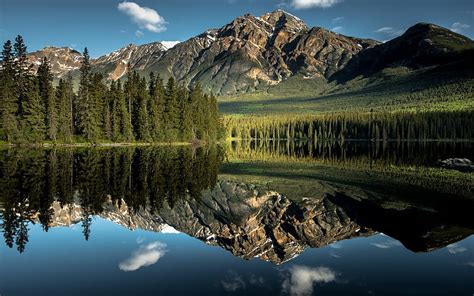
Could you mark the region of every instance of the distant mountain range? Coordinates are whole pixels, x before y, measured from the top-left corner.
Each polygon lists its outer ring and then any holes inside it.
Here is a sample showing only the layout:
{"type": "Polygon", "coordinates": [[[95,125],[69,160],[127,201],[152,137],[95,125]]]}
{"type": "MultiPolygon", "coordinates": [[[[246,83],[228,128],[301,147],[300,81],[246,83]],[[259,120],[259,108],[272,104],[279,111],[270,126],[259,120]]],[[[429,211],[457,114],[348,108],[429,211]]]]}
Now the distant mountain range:
{"type": "MultiPolygon", "coordinates": [[[[388,68],[404,67],[414,70],[468,60],[463,66],[472,65],[472,56],[474,56],[474,43],[471,39],[436,25],[423,23],[417,24],[410,28],[401,36],[384,43],[373,40],[345,36],[319,27],[310,28],[299,18],[281,10],[276,10],[258,17],[247,14],[237,18],[219,29],[210,29],[169,49],[159,42],[136,46],[132,44],[93,60],[93,70],[101,72],[109,79],[116,80],[122,78],[130,71],[137,71],[144,76],[152,72],[158,73],[165,79],[172,76],[179,82],[188,85],[199,83],[207,90],[223,95],[230,95],[248,92],[280,84],[289,78],[297,76],[307,80],[318,79],[343,83],[362,75],[369,76],[388,68]]],[[[46,47],[29,55],[31,62],[38,66],[42,57],[48,57],[51,61],[53,74],[58,78],[70,73],[77,78],[82,55],[77,51],[67,48],[46,47]]]]}

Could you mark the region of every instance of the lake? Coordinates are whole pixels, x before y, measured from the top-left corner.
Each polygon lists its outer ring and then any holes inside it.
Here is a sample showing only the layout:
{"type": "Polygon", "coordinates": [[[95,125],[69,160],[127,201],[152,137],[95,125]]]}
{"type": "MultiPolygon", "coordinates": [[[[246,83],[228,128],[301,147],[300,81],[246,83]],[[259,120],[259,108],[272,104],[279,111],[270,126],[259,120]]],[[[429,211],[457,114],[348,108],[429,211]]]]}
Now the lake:
{"type": "Polygon", "coordinates": [[[0,221],[3,240],[0,244],[0,295],[350,295],[472,295],[474,291],[474,197],[474,172],[441,168],[439,161],[452,157],[474,159],[474,142],[367,142],[247,141],[209,147],[117,147],[37,149],[16,148],[0,150],[0,221]]]}

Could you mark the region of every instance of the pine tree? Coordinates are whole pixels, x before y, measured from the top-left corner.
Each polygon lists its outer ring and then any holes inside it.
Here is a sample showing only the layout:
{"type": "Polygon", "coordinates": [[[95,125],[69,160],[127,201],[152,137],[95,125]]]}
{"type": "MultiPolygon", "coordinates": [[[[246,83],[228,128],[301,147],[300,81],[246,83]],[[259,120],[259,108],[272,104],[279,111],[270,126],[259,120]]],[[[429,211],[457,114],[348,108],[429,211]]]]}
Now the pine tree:
{"type": "Polygon", "coordinates": [[[23,105],[28,92],[28,86],[30,86],[29,79],[30,81],[30,66],[27,59],[27,48],[22,37],[23,36],[18,35],[15,40],[14,49],[14,64],[15,81],[17,98],[18,110],[18,115],[22,116],[24,110],[23,105]]]}
{"type": "Polygon", "coordinates": [[[92,77],[89,54],[87,48],[84,48],[82,64],[80,71],[81,72],[78,96],[77,109],[77,126],[80,133],[90,142],[95,142],[99,137],[99,127],[98,116],[95,104],[96,102],[92,92],[92,77]]]}
{"type": "Polygon", "coordinates": [[[150,141],[150,131],[148,119],[148,106],[149,96],[147,90],[147,86],[145,78],[143,78],[138,82],[137,89],[137,95],[136,99],[137,107],[137,119],[136,123],[137,139],[143,141],[150,141]]]}
{"type": "Polygon", "coordinates": [[[2,67],[0,73],[0,137],[8,142],[15,141],[19,134],[19,124],[16,115],[18,111],[17,98],[15,93],[14,70],[14,60],[13,58],[11,41],[9,40],[4,43],[2,54],[2,67]]]}
{"type": "Polygon", "coordinates": [[[71,142],[73,139],[73,122],[72,106],[74,99],[74,95],[72,87],[72,77],[68,76],[67,80],[60,79],[58,86],[56,90],[56,101],[58,120],[58,139],[67,142],[71,142]]]}
{"type": "Polygon", "coordinates": [[[165,91],[164,116],[165,138],[169,141],[177,138],[179,131],[179,108],[177,98],[177,92],[175,83],[174,78],[170,77],[167,83],[165,91]]]}
{"type": "Polygon", "coordinates": [[[183,84],[178,89],[177,94],[177,98],[179,109],[179,121],[178,119],[179,127],[179,134],[180,140],[184,141],[192,139],[192,122],[190,100],[189,92],[183,84]]]}
{"type": "Polygon", "coordinates": [[[48,138],[53,141],[57,141],[58,126],[57,109],[52,82],[53,77],[51,73],[51,68],[49,63],[46,57],[41,61],[42,62],[38,69],[37,73],[37,77],[39,89],[39,94],[42,100],[45,107],[45,126],[46,124],[48,138]]]}
{"type": "Polygon", "coordinates": [[[163,134],[161,129],[162,125],[163,116],[164,90],[163,82],[159,76],[155,76],[151,71],[149,81],[149,100],[148,102],[149,120],[150,136],[153,141],[158,141],[162,140],[163,134]]]}
{"type": "Polygon", "coordinates": [[[24,97],[23,108],[24,110],[21,125],[24,139],[30,142],[39,142],[45,139],[46,130],[45,121],[45,109],[41,98],[39,94],[39,83],[35,80],[27,81],[28,85],[27,89],[29,90],[24,97]]]}

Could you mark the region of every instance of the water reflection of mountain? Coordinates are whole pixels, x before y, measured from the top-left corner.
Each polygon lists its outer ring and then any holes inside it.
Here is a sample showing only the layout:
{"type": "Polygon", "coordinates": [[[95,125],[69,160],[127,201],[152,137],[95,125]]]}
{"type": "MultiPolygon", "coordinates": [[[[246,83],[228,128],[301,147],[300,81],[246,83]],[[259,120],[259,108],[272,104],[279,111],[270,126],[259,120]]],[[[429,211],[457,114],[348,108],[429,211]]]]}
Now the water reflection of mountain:
{"type": "MultiPolygon", "coordinates": [[[[330,190],[319,199],[307,199],[295,202],[276,192],[261,190],[254,186],[234,182],[220,181],[211,189],[204,190],[199,198],[187,196],[176,201],[172,206],[166,201],[158,208],[153,209],[145,205],[134,208],[129,207],[124,200],[115,200],[109,197],[103,202],[100,211],[94,214],[130,229],[143,229],[156,232],[167,231],[172,228],[192,236],[209,244],[219,246],[242,258],[250,259],[255,257],[280,264],[298,255],[309,247],[321,247],[340,240],[372,235],[376,232],[382,232],[397,239],[410,250],[418,252],[432,251],[462,239],[474,232],[474,224],[465,213],[453,208],[444,210],[415,208],[408,205],[404,208],[391,208],[369,200],[357,199],[330,190]],[[452,210],[457,210],[460,215],[453,215],[452,210]]],[[[90,211],[82,207],[79,201],[64,205],[55,200],[51,205],[52,214],[47,227],[64,226],[81,223],[86,236],[88,224],[84,222],[85,212],[90,211]]],[[[38,212],[29,217],[34,221],[41,221],[38,212]]],[[[4,216],[10,210],[5,207],[4,216]]]]}

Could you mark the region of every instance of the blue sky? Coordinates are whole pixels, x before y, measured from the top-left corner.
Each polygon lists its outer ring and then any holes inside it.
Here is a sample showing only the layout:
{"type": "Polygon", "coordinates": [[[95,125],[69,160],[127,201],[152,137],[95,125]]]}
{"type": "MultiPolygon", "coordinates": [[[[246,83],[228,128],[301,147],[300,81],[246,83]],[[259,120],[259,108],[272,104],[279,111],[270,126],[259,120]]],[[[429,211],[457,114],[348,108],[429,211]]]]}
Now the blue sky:
{"type": "Polygon", "coordinates": [[[87,45],[92,56],[97,57],[131,43],[140,44],[156,41],[183,41],[208,29],[222,26],[238,16],[248,13],[258,15],[280,8],[300,17],[310,26],[319,26],[334,30],[342,34],[376,39],[382,41],[392,39],[413,24],[420,22],[431,22],[454,30],[472,38],[474,37],[474,1],[470,0],[131,0],[123,4],[123,0],[0,0],[0,39],[2,43],[20,34],[25,38],[30,52],[50,45],[72,47],[80,51],[87,45]]]}

